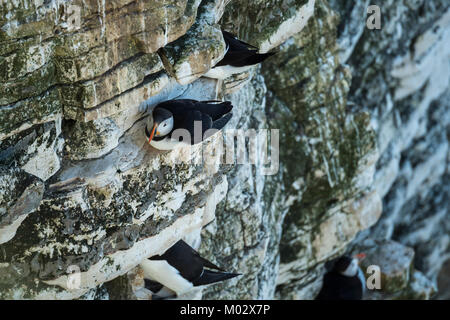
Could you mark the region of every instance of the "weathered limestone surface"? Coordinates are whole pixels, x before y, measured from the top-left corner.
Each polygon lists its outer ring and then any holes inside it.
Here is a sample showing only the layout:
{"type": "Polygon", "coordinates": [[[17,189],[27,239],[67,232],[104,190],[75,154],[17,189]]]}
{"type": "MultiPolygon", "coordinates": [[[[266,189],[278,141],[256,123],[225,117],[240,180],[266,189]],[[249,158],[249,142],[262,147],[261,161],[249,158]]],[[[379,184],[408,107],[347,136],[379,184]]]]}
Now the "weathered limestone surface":
{"type": "MultiPolygon", "coordinates": [[[[267,127],[280,129],[280,139],[285,147],[280,149],[280,170],[275,176],[266,176],[263,191],[263,203],[260,209],[255,205],[260,203],[246,188],[238,194],[249,194],[246,201],[228,200],[223,213],[215,213],[223,215],[227,226],[239,222],[230,222],[237,214],[226,206],[240,208],[244,230],[242,244],[236,243],[235,237],[230,238],[234,247],[241,245],[250,252],[257,250],[258,254],[242,254],[236,249],[237,261],[253,274],[241,278],[240,283],[250,282],[256,288],[254,292],[239,292],[237,298],[247,298],[251,295],[260,298],[272,298],[277,284],[279,290],[292,291],[290,287],[298,285],[295,280],[299,275],[307,273],[308,268],[344,248],[358,231],[374,223],[380,213],[380,200],[376,194],[370,195],[369,184],[376,158],[373,135],[368,128],[367,115],[345,115],[345,95],[349,88],[350,74],[339,63],[333,52],[335,46],[333,28],[337,21],[330,9],[324,3],[316,3],[315,16],[304,30],[282,46],[279,53],[268,63],[263,65],[262,70],[268,90],[265,113],[256,124],[261,125],[261,120],[267,117],[267,127]],[[255,220],[255,213],[246,214],[248,203],[262,211],[263,224],[255,220]],[[255,232],[261,240],[247,245],[249,235],[255,232]],[[351,224],[345,231],[335,227],[343,223],[351,224]],[[343,144],[352,137],[355,145],[343,144]],[[359,130],[360,138],[354,140],[355,130],[359,130]],[[258,231],[245,231],[246,227],[254,229],[259,225],[258,231]],[[365,211],[373,218],[364,220],[365,211]],[[326,76],[320,74],[321,68],[330,75],[326,76]],[[321,121],[328,123],[326,127],[320,126],[321,121]],[[341,138],[334,139],[335,134],[340,134],[341,138]],[[303,52],[299,47],[309,48],[303,52]],[[355,165],[348,163],[349,157],[355,165]],[[319,42],[315,37],[323,37],[319,42]]],[[[213,286],[214,295],[208,293],[207,298],[222,298],[224,290],[233,284],[224,284],[225,289],[213,286]]],[[[216,241],[217,245],[211,252],[218,252],[224,241],[226,230],[231,227],[226,228],[216,241]]],[[[231,12],[228,19],[234,19],[231,12]]],[[[251,180],[258,178],[252,175],[251,180]]]]}
{"type": "Polygon", "coordinates": [[[200,77],[223,58],[226,48],[220,28],[217,22],[220,18],[228,1],[204,0],[202,6],[199,10],[198,17],[191,29],[183,36],[179,39],[161,49],[160,54],[165,66],[168,71],[180,84],[184,85],[189,83],[200,77]]]}
{"type": "MultiPolygon", "coordinates": [[[[352,51],[347,49],[346,57],[354,78],[348,99],[355,105],[371,113],[371,121],[377,133],[377,144],[381,153],[375,176],[375,185],[378,192],[383,198],[383,213],[378,223],[370,229],[361,233],[354,243],[355,248],[366,239],[392,239],[414,249],[415,253],[414,266],[436,285],[436,279],[444,262],[450,258],[450,224],[449,142],[450,119],[449,114],[450,49],[449,44],[450,16],[449,3],[445,1],[370,1],[380,6],[384,20],[381,31],[362,29],[358,32],[350,32],[350,27],[359,23],[353,10],[364,10],[338,1],[330,1],[342,15],[340,30],[340,43],[354,43],[352,51]]],[[[448,288],[437,288],[447,293],[448,288]]]]}
{"type": "MultiPolygon", "coordinates": [[[[419,271],[414,268],[414,250],[399,243],[389,240],[366,240],[360,247],[366,254],[366,258],[362,261],[361,266],[365,271],[370,270],[369,267],[375,265],[379,267],[381,272],[380,283],[380,287],[373,290],[366,290],[364,299],[372,300],[415,299],[430,299],[436,292],[436,286],[419,271]]],[[[366,273],[366,277],[370,282],[370,277],[372,273],[366,273]]]]}
{"type": "Polygon", "coordinates": [[[382,30],[370,30],[365,27],[367,1],[303,0],[166,0],[62,1],[25,0],[0,2],[0,253],[0,299],[151,299],[151,294],[144,287],[141,260],[162,252],[182,238],[213,262],[243,276],[206,288],[197,288],[181,299],[313,299],[320,288],[325,262],[345,252],[367,251],[367,263],[380,265],[384,280],[382,291],[368,292],[366,299],[428,299],[434,296],[440,267],[450,256],[449,182],[450,64],[450,9],[446,0],[380,1],[382,30]],[[147,113],[160,101],[179,98],[210,100],[217,96],[215,80],[200,77],[224,56],[226,48],[219,28],[233,32],[243,40],[260,47],[260,52],[279,51],[264,63],[224,81],[222,95],[234,104],[233,115],[223,134],[209,139],[202,145],[162,153],[147,145],[144,130],[147,113]],[[220,146],[235,135],[242,140],[264,129],[269,130],[269,142],[279,141],[280,148],[271,147],[269,162],[223,164],[217,160],[225,155],[220,146]],[[392,255],[402,255],[402,259],[391,261],[392,255]]]}
{"type": "Polygon", "coordinates": [[[1,191],[0,240],[0,244],[11,240],[14,236],[18,228],[27,215],[34,211],[38,206],[43,197],[44,187],[42,181],[18,168],[2,168],[1,173],[1,191]]]}
{"type": "MultiPolygon", "coordinates": [[[[25,1],[3,1],[0,5],[0,39],[1,43],[0,60],[1,80],[0,99],[0,137],[40,122],[45,122],[51,114],[60,113],[64,110],[68,118],[89,120],[110,115],[111,111],[98,113],[93,117],[86,117],[77,109],[103,108],[110,109],[108,102],[114,103],[116,112],[127,108],[119,106],[130,101],[119,99],[113,99],[141,84],[146,85],[145,77],[162,70],[162,65],[155,51],[182,36],[191,26],[195,20],[200,0],[170,1],[132,1],[128,0],[108,1],[73,1],[69,3],[64,1],[23,0],[25,1]]],[[[139,94],[144,93],[137,87],[139,94]]]]}

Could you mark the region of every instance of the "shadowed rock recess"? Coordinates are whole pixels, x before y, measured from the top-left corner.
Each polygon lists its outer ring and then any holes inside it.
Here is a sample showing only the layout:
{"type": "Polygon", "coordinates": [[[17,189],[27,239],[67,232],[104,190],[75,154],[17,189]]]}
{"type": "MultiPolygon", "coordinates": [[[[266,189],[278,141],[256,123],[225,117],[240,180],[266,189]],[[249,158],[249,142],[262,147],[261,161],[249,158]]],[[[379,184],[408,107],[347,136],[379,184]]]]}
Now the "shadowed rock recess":
{"type": "Polygon", "coordinates": [[[228,281],[192,291],[181,298],[194,299],[313,299],[320,289],[326,262],[346,252],[367,252],[365,267],[375,263],[381,267],[382,290],[366,292],[366,299],[431,299],[437,292],[444,297],[446,288],[438,285],[450,258],[450,177],[449,173],[450,101],[450,6],[447,0],[385,1],[291,0],[73,0],[0,1],[0,299],[150,299],[139,264],[141,260],[162,253],[182,238],[198,249],[201,255],[227,270],[244,274],[228,281]],[[158,151],[147,144],[144,130],[147,113],[160,101],[182,98],[210,100],[220,96],[233,103],[233,118],[224,129],[279,129],[279,167],[268,175],[261,164],[226,164],[202,159],[202,153],[223,157],[221,134],[211,137],[202,144],[166,152],[158,151]],[[221,88],[202,75],[223,58],[226,48],[221,28],[260,48],[260,52],[278,51],[262,64],[225,80],[221,88]],[[381,6],[381,30],[370,30],[366,26],[368,4],[381,6]]]}

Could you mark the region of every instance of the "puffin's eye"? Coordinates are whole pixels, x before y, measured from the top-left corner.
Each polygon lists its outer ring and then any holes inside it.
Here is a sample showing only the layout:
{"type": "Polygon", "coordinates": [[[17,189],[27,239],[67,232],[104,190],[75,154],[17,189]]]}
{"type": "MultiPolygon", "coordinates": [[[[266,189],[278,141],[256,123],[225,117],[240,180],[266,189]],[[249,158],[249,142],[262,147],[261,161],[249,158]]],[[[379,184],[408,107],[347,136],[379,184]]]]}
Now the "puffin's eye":
{"type": "Polygon", "coordinates": [[[164,123],[163,127],[166,127],[167,125],[168,124],[164,123]]]}

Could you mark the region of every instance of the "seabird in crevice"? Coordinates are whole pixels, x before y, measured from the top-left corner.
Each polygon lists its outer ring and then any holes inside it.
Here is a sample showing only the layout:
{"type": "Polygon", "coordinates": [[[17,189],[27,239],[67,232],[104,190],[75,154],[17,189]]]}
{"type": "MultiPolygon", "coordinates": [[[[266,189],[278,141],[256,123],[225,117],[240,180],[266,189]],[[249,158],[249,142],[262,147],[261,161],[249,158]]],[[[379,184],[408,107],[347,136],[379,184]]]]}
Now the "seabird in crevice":
{"type": "Polygon", "coordinates": [[[154,298],[159,299],[170,297],[175,297],[190,291],[193,287],[211,284],[233,278],[241,274],[226,272],[222,269],[211,262],[201,257],[195,250],[182,240],[180,240],[161,255],[154,256],[141,262],[141,266],[144,272],[145,287],[154,293],[154,298]],[[207,270],[214,269],[218,271],[207,270]]]}
{"type": "Polygon", "coordinates": [[[238,39],[232,34],[226,31],[222,31],[225,42],[227,46],[226,53],[223,59],[220,61],[203,76],[222,80],[234,74],[246,71],[254,65],[260,63],[276,52],[263,53],[263,54],[258,53],[258,48],[255,47],[238,39]]]}
{"type": "Polygon", "coordinates": [[[150,145],[159,150],[171,150],[180,144],[191,145],[199,143],[220,131],[232,117],[232,104],[228,101],[199,101],[188,99],[181,99],[177,100],[170,100],[160,103],[153,109],[152,116],[149,118],[145,128],[145,133],[150,145]]]}
{"type": "Polygon", "coordinates": [[[316,299],[317,300],[361,300],[365,290],[365,278],[363,273],[359,266],[360,261],[365,258],[365,254],[358,254],[353,257],[343,256],[336,260],[335,261],[331,270],[324,275],[323,281],[323,285],[316,299]]]}
{"type": "Polygon", "coordinates": [[[220,61],[206,73],[202,76],[210,78],[218,79],[216,90],[217,93],[219,88],[220,88],[224,79],[234,74],[245,72],[255,65],[263,61],[276,52],[262,53],[258,53],[258,48],[242,41],[232,34],[222,30],[223,37],[226,44],[226,52],[223,59],[220,61]]]}

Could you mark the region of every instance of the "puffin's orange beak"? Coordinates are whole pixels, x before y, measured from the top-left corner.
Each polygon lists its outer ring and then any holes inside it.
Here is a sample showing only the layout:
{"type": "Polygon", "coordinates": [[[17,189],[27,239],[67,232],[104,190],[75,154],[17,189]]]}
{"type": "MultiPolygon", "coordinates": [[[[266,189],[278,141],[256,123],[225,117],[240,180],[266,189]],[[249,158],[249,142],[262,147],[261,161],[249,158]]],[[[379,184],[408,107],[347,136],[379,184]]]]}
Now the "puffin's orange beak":
{"type": "Polygon", "coordinates": [[[159,124],[155,123],[150,134],[150,136],[148,142],[149,143],[151,142],[154,136],[156,129],[158,125],[159,124]]]}
{"type": "Polygon", "coordinates": [[[354,256],[357,260],[358,258],[358,263],[362,263],[360,262],[366,258],[366,254],[364,253],[360,253],[358,254],[357,254],[354,256]]]}

